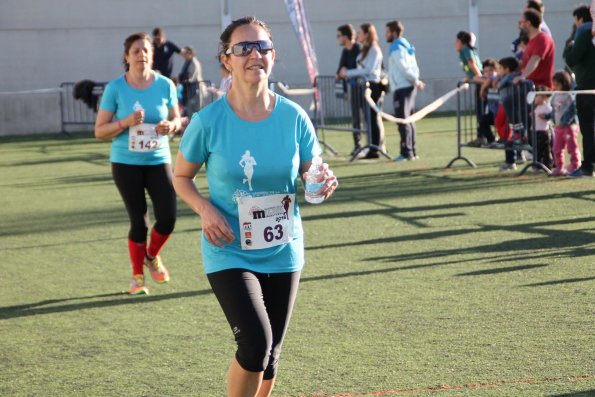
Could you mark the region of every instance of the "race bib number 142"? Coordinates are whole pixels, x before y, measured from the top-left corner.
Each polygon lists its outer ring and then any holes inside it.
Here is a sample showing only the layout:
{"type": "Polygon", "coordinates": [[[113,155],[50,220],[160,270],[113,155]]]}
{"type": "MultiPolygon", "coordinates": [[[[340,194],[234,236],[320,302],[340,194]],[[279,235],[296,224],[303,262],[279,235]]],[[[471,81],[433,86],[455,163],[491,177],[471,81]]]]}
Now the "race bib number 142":
{"type": "Polygon", "coordinates": [[[159,136],[155,129],[156,125],[154,124],[143,123],[129,128],[129,150],[135,152],[148,152],[153,151],[160,147],[161,144],[159,136]]]}

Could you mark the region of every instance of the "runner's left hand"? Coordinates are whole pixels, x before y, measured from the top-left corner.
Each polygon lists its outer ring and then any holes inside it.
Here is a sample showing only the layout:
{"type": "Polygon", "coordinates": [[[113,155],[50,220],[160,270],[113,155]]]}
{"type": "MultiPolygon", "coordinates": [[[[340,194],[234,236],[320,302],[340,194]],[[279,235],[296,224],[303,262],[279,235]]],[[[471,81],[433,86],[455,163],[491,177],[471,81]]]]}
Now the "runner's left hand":
{"type": "Polygon", "coordinates": [[[158,134],[163,135],[167,135],[176,131],[174,131],[175,128],[174,123],[168,120],[163,120],[157,124],[155,129],[158,134]]]}
{"type": "MultiPolygon", "coordinates": [[[[331,169],[327,163],[323,163],[321,166],[323,171],[325,182],[320,191],[320,192],[324,197],[325,200],[329,198],[338,187],[338,180],[331,169]]],[[[307,171],[303,177],[307,179],[307,171]]]]}

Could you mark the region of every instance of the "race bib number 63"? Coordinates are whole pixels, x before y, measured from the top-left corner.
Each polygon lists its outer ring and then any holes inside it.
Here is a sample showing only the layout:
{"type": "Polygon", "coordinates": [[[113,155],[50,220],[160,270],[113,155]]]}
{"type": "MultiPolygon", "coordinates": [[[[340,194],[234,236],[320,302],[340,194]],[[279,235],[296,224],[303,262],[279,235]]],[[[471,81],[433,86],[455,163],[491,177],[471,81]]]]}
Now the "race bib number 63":
{"type": "Polygon", "coordinates": [[[295,194],[275,194],[261,197],[242,197],[238,199],[238,204],[239,222],[241,237],[241,245],[243,250],[261,249],[272,247],[290,242],[293,238],[294,206],[295,194]]]}

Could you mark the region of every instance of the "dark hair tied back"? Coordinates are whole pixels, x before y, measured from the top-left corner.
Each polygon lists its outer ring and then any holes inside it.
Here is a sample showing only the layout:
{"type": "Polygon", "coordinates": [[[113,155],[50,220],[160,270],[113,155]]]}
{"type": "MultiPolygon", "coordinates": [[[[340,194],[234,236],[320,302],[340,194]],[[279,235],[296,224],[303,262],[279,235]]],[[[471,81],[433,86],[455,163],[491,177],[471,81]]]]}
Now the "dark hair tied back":
{"type": "Polygon", "coordinates": [[[224,55],[226,50],[229,48],[232,34],[239,26],[254,24],[261,27],[266,31],[268,35],[270,40],[272,40],[272,35],[270,30],[268,26],[262,21],[253,16],[246,16],[233,21],[227,26],[220,36],[220,40],[218,52],[220,56],[224,55]]]}

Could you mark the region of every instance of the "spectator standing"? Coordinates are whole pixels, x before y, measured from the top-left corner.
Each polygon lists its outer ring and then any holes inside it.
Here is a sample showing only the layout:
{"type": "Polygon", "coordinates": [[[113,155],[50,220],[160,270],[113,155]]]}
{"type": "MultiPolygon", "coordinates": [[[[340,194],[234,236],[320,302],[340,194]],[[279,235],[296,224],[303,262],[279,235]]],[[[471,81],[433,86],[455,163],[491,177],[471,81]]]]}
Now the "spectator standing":
{"type": "Polygon", "coordinates": [[[461,66],[466,75],[465,82],[471,83],[475,105],[477,125],[477,135],[480,136],[480,128],[479,123],[482,117],[483,112],[482,109],[481,86],[484,81],[483,74],[483,66],[480,60],[478,52],[474,45],[475,43],[475,39],[471,32],[461,31],[457,33],[455,41],[455,49],[459,54],[461,66]]]}
{"type": "MultiPolygon", "coordinates": [[[[542,15],[542,21],[540,27],[542,32],[552,37],[551,31],[549,27],[545,21],[545,8],[543,2],[540,0],[528,0],[524,9],[525,10],[532,9],[538,12],[542,15]]],[[[519,37],[512,42],[512,51],[519,60],[521,60],[523,56],[524,48],[522,44],[523,40],[523,33],[521,28],[519,37]]]]}
{"type": "MultiPolygon", "coordinates": [[[[580,5],[573,10],[573,14],[575,31],[573,39],[574,41],[584,30],[591,31],[593,26],[593,22],[589,6],[584,5],[580,5]]],[[[570,45],[574,43],[569,43],[570,45]]]]}
{"type": "MultiPolygon", "coordinates": [[[[590,7],[591,20],[594,21],[595,21],[595,0],[592,0],[590,7]]],[[[593,23],[592,26],[591,30],[592,38],[592,43],[594,47],[595,45],[595,23],[593,23]]]]}
{"type": "MultiPolygon", "coordinates": [[[[388,65],[388,73],[390,89],[393,93],[393,105],[396,118],[407,118],[413,113],[415,106],[415,100],[418,88],[422,90],[425,86],[424,82],[419,79],[420,74],[415,55],[415,49],[403,35],[404,28],[401,22],[397,20],[393,20],[386,24],[385,35],[387,42],[391,43],[389,50],[388,65]]],[[[398,126],[400,137],[400,155],[394,158],[395,161],[403,161],[414,160],[419,157],[417,155],[416,138],[416,128],[415,123],[400,124],[398,126]]]]}
{"type": "Polygon", "coordinates": [[[184,115],[189,116],[190,117],[194,112],[199,110],[199,100],[197,99],[197,95],[204,97],[204,93],[202,96],[198,91],[199,82],[203,80],[201,64],[197,58],[194,48],[188,46],[183,48],[183,57],[185,61],[178,76],[178,80],[182,85],[183,89],[182,104],[184,108],[184,115]]]}
{"type": "MultiPolygon", "coordinates": [[[[354,27],[350,24],[342,25],[337,28],[337,40],[339,44],[343,49],[341,55],[337,71],[337,78],[340,78],[339,74],[342,68],[353,69],[357,69],[357,58],[361,51],[362,45],[356,42],[356,36],[354,27]]],[[[361,150],[361,131],[362,127],[361,118],[362,105],[361,101],[362,97],[361,91],[365,88],[357,86],[357,79],[351,78],[346,80],[345,89],[349,88],[349,98],[351,106],[353,135],[354,145],[351,156],[361,150]]]]}
{"type": "Polygon", "coordinates": [[[176,198],[172,183],[171,157],[168,136],[181,128],[176,89],[172,81],[156,73],[152,68],[153,45],[147,33],[135,33],[126,38],[124,45],[124,61],[126,72],[106,86],[100,105],[95,126],[95,137],[104,140],[112,140],[110,158],[114,180],[124,202],[131,223],[128,235],[128,245],[133,275],[129,290],[129,294],[147,294],[150,290],[145,286],[143,265],[148,267],[154,280],[160,284],[169,281],[169,272],[162,262],[159,254],[174,228],[176,217],[176,198]],[[147,246],[147,238],[149,218],[145,190],[149,193],[152,202],[156,221],[151,231],[151,242],[147,246]]]}
{"type": "Polygon", "coordinates": [[[527,0],[525,10],[532,9],[540,13],[542,17],[542,20],[540,24],[540,28],[542,32],[553,38],[551,30],[547,24],[545,20],[545,7],[542,0],[527,0]]]}
{"type": "Polygon", "coordinates": [[[495,141],[495,137],[491,127],[495,125],[495,118],[498,108],[498,101],[492,100],[488,97],[489,90],[496,84],[499,77],[497,71],[498,63],[496,59],[488,58],[482,61],[483,71],[483,81],[480,88],[480,108],[478,113],[479,117],[477,121],[477,137],[475,140],[468,142],[469,146],[479,147],[492,145],[495,141]]]}
{"type": "Polygon", "coordinates": [[[226,67],[224,63],[220,63],[219,68],[219,72],[221,80],[218,87],[208,87],[208,91],[217,96],[217,98],[223,96],[228,92],[231,87],[232,79],[231,74],[226,67]]]}
{"type": "Polygon", "coordinates": [[[154,51],[153,66],[154,70],[169,78],[172,74],[173,68],[173,60],[172,58],[175,52],[182,55],[183,51],[177,45],[172,42],[167,40],[163,29],[158,27],[154,28],[152,33],[153,37],[154,51]]]}
{"type": "MultiPolygon", "coordinates": [[[[369,85],[372,100],[378,105],[380,99],[383,91],[383,87],[381,83],[382,61],[383,59],[382,52],[378,43],[378,38],[375,26],[369,23],[363,23],[357,33],[357,41],[362,44],[362,49],[357,58],[357,68],[353,69],[342,67],[339,73],[339,77],[346,78],[364,77],[369,85]]],[[[379,158],[379,152],[384,144],[384,130],[382,121],[376,110],[370,109],[370,120],[368,120],[371,132],[371,140],[368,152],[363,158],[368,159],[372,159],[379,158]]],[[[360,98],[362,104],[365,100],[364,98],[360,98]]]]}
{"type": "MultiPolygon", "coordinates": [[[[568,93],[555,93],[551,100],[553,111],[545,118],[554,120],[554,158],[555,168],[550,175],[555,177],[573,173],[575,170],[580,173],[581,159],[578,143],[578,131],[576,107],[574,100],[574,96],[568,93]],[[565,166],[564,153],[567,148],[570,159],[570,164],[567,170],[565,166]]],[[[565,71],[559,71],[554,74],[553,79],[553,86],[556,91],[570,91],[572,87],[572,77],[565,71]]]]}
{"type": "Polygon", "coordinates": [[[555,46],[553,39],[548,35],[541,31],[542,16],[539,12],[532,9],[527,9],[522,14],[519,21],[519,25],[522,30],[529,38],[528,42],[521,61],[521,74],[514,79],[514,83],[517,84],[522,80],[527,79],[532,81],[537,88],[544,87],[551,90],[554,66],[555,46]]]}
{"type": "MultiPolygon", "coordinates": [[[[502,120],[502,113],[500,110],[504,111],[505,118],[513,127],[517,129],[517,135],[519,128],[519,123],[522,118],[519,111],[515,111],[518,106],[514,106],[517,94],[513,86],[513,79],[520,75],[519,69],[519,61],[514,57],[506,57],[499,60],[501,78],[498,84],[498,91],[500,98],[500,107],[499,112],[502,120]]],[[[499,168],[502,171],[507,171],[516,170],[517,153],[513,148],[513,143],[515,136],[511,128],[503,128],[500,126],[501,131],[499,135],[506,140],[505,145],[505,164],[499,168]]]]}
{"type": "Polygon", "coordinates": [[[535,122],[536,138],[537,142],[536,153],[536,160],[541,163],[549,169],[552,170],[553,164],[552,143],[548,118],[548,115],[553,111],[549,101],[549,97],[546,95],[538,93],[535,97],[535,103],[534,101],[535,108],[534,112],[536,117],[535,122]]]}
{"type": "MultiPolygon", "coordinates": [[[[283,340],[289,323],[304,261],[303,230],[296,196],[299,175],[305,178],[313,158],[321,153],[312,122],[301,107],[269,90],[269,77],[274,64],[275,54],[269,28],[255,17],[245,17],[232,22],[220,36],[221,59],[233,75],[233,84],[226,95],[195,114],[182,139],[176,162],[174,183],[177,193],[201,219],[203,263],[207,277],[229,323],[237,344],[237,350],[228,371],[227,397],[270,396],[275,382],[283,340]],[[194,178],[203,164],[207,164],[206,175],[210,192],[209,199],[203,197],[194,184],[194,178]]],[[[325,197],[330,197],[338,182],[325,165],[324,171],[326,182],[321,191],[325,197]]]]}
{"type": "Polygon", "coordinates": [[[221,80],[219,83],[219,88],[215,88],[210,91],[217,95],[219,97],[225,95],[231,88],[231,73],[226,68],[224,63],[219,63],[219,76],[221,76],[221,80]]]}
{"type": "MultiPolygon", "coordinates": [[[[482,71],[483,67],[476,48],[472,44],[472,38],[471,33],[465,31],[461,31],[456,35],[455,45],[455,49],[458,53],[462,68],[466,75],[466,81],[468,82],[483,83],[482,71]]],[[[479,88],[476,92],[479,93],[479,88]]]]}
{"type": "MultiPolygon", "coordinates": [[[[576,90],[590,90],[595,89],[595,47],[592,42],[591,32],[588,30],[583,30],[578,35],[575,41],[565,48],[564,53],[564,58],[569,67],[573,70],[576,80],[576,90]]],[[[572,173],[568,176],[593,176],[595,157],[595,95],[577,95],[576,100],[577,112],[582,136],[583,150],[584,157],[580,171],[572,173]]],[[[575,16],[576,23],[580,23],[580,20],[575,16]]]]}

